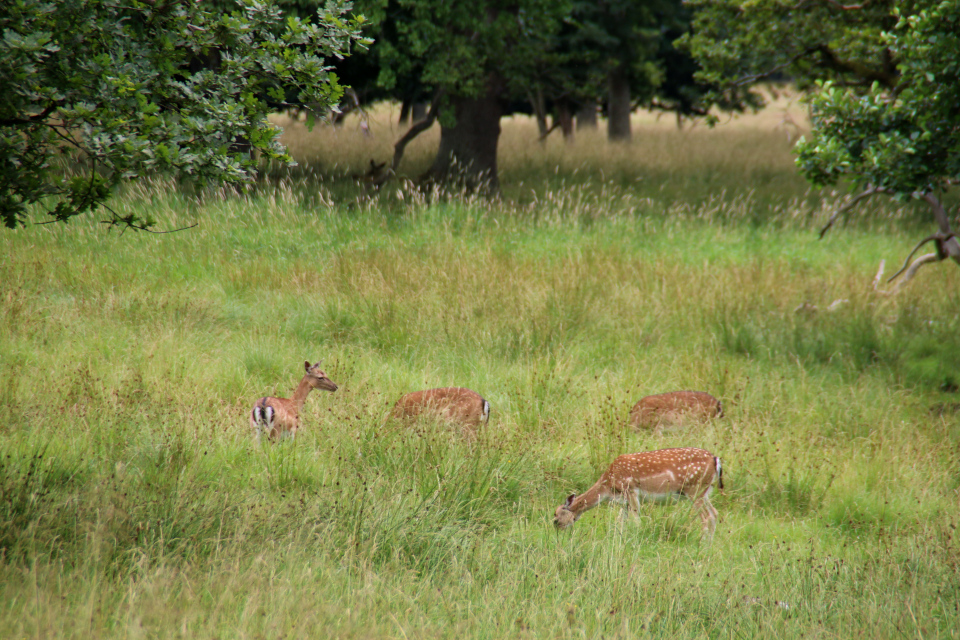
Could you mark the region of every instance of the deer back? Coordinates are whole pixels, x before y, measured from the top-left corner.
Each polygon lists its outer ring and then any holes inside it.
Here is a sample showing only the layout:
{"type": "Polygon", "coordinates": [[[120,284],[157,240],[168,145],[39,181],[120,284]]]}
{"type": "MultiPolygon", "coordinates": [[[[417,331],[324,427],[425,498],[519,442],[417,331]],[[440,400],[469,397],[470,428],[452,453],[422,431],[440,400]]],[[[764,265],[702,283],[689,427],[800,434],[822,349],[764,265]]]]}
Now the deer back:
{"type": "Polygon", "coordinates": [[[699,421],[722,416],[722,406],[719,400],[707,393],[698,391],[677,391],[647,396],[638,401],[630,413],[630,424],[635,428],[654,428],[663,424],[681,426],[692,421],[699,421]]]}
{"type": "Polygon", "coordinates": [[[718,459],[711,452],[696,448],[673,448],[647,452],[622,455],[615,459],[604,475],[607,489],[614,494],[637,490],[648,499],[660,499],[673,495],[681,495],[695,499],[704,493],[718,477],[720,468],[718,459]]]}
{"type": "Polygon", "coordinates": [[[433,414],[447,421],[456,422],[475,427],[489,420],[490,404],[481,396],[472,390],[460,387],[448,387],[423,390],[409,393],[399,399],[390,414],[394,419],[414,419],[424,414],[433,414]]]}

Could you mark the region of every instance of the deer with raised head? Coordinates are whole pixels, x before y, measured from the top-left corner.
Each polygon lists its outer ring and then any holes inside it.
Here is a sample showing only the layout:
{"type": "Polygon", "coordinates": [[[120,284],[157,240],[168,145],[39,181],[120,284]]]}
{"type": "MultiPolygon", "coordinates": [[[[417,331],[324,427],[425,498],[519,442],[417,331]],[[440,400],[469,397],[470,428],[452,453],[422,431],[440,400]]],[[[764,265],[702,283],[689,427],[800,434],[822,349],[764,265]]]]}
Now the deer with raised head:
{"type": "Polygon", "coordinates": [[[272,440],[278,437],[282,439],[287,437],[294,438],[300,426],[300,413],[310,392],[314,389],[334,392],[339,388],[320,368],[320,361],[312,365],[306,360],[304,364],[305,373],[290,399],[274,397],[262,397],[255,404],[250,415],[251,426],[254,430],[257,442],[260,442],[261,435],[266,434],[272,440]]]}
{"type": "Polygon", "coordinates": [[[423,390],[409,393],[401,397],[390,412],[390,417],[399,420],[413,420],[423,414],[433,415],[445,421],[459,424],[465,428],[467,435],[473,436],[480,425],[489,422],[490,404],[479,394],[469,389],[460,387],[449,387],[423,390]]]}
{"type": "Polygon", "coordinates": [[[699,448],[674,448],[648,452],[620,455],[587,492],[579,496],[572,494],[555,511],[554,524],[559,530],[571,526],[582,514],[606,501],[624,503],[629,511],[639,514],[639,501],[665,501],[671,498],[682,496],[692,500],[700,515],[705,535],[712,538],[716,525],[717,512],[708,499],[715,480],[723,490],[721,460],[709,452],[699,448]]]}
{"type": "Polygon", "coordinates": [[[638,401],[630,411],[629,422],[633,428],[641,428],[654,429],[658,434],[666,426],[681,427],[689,423],[702,421],[723,416],[723,409],[720,401],[708,393],[697,391],[677,391],[647,396],[638,401]]]}

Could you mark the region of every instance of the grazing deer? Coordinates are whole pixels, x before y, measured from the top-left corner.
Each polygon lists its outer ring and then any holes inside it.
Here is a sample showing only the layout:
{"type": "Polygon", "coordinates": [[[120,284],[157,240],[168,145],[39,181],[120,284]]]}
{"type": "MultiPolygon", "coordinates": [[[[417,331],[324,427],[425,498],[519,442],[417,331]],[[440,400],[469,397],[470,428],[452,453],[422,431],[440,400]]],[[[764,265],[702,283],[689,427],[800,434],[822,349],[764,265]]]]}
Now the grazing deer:
{"type": "Polygon", "coordinates": [[[609,468],[587,492],[579,496],[571,494],[564,503],[555,510],[554,524],[559,529],[569,527],[585,512],[608,500],[624,503],[631,512],[639,513],[639,500],[664,501],[675,496],[684,496],[694,501],[703,522],[704,533],[711,537],[715,531],[717,512],[708,500],[714,480],[718,481],[719,488],[723,490],[721,460],[705,450],[694,448],[674,448],[647,452],[622,455],[616,458],[609,468]]]}
{"type": "Polygon", "coordinates": [[[390,417],[399,420],[412,420],[425,413],[435,415],[446,421],[458,423],[464,427],[468,435],[473,436],[476,430],[481,424],[489,422],[490,408],[489,402],[472,390],[460,387],[448,387],[423,390],[409,393],[401,397],[391,411],[390,417]]]}
{"type": "Polygon", "coordinates": [[[304,362],[305,374],[295,390],[291,399],[272,397],[262,397],[255,404],[251,412],[250,421],[255,433],[257,442],[259,442],[262,434],[266,433],[270,439],[289,437],[293,440],[300,425],[300,412],[311,389],[318,389],[334,392],[339,388],[320,368],[320,361],[313,365],[306,361],[304,362]]]}
{"type": "Polygon", "coordinates": [[[702,421],[709,418],[722,417],[723,413],[721,402],[708,393],[696,391],[677,391],[647,396],[638,401],[630,413],[629,422],[632,427],[653,429],[659,434],[664,426],[668,425],[680,427],[692,421],[702,421]]]}

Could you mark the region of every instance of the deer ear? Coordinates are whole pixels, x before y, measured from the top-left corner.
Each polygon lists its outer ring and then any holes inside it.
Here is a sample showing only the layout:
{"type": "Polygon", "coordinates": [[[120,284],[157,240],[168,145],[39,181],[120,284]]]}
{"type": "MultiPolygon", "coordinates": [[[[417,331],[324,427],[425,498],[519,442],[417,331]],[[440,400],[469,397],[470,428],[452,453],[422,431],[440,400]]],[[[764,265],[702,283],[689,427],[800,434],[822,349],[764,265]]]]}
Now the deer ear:
{"type": "Polygon", "coordinates": [[[310,363],[309,361],[305,361],[305,370],[308,371],[311,367],[310,363]]]}
{"type": "Polygon", "coordinates": [[[569,508],[572,504],[575,498],[576,498],[576,494],[572,492],[567,498],[564,504],[564,507],[569,508]]]}

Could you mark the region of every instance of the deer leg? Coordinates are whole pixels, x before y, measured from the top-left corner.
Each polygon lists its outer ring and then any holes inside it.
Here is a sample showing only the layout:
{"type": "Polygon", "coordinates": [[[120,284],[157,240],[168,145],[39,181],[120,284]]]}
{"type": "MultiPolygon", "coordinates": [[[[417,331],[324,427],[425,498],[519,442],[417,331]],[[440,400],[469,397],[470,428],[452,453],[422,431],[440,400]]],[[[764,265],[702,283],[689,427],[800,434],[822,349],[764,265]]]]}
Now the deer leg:
{"type": "Polygon", "coordinates": [[[703,530],[708,538],[712,538],[715,531],[716,525],[717,512],[710,502],[708,496],[705,494],[699,498],[694,503],[698,510],[701,519],[703,523],[703,530]]]}
{"type": "Polygon", "coordinates": [[[627,512],[632,512],[635,518],[639,518],[640,514],[640,508],[638,495],[636,491],[632,490],[627,490],[627,512]]]}

